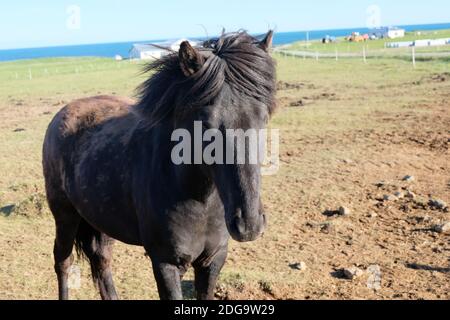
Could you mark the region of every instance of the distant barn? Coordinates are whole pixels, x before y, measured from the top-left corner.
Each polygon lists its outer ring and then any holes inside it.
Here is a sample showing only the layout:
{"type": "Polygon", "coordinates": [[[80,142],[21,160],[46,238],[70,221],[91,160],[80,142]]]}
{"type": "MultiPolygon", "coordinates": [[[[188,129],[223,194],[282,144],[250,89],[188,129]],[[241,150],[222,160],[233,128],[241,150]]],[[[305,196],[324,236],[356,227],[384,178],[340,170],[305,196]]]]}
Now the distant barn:
{"type": "Polygon", "coordinates": [[[185,39],[178,39],[180,40],[172,41],[160,42],[149,44],[134,44],[129,54],[129,58],[133,60],[145,60],[158,59],[171,52],[163,48],[166,48],[175,51],[179,51],[180,45],[183,41],[189,41],[192,46],[197,46],[198,42],[185,39]]]}

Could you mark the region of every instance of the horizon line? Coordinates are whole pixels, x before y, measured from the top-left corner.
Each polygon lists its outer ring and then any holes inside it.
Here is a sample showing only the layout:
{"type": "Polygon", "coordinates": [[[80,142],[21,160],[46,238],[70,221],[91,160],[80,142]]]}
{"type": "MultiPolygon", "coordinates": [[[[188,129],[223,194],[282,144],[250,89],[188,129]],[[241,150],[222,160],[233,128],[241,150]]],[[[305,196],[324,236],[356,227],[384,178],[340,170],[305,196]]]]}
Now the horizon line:
{"type": "MultiPolygon", "coordinates": [[[[156,39],[142,40],[121,40],[109,42],[94,42],[86,43],[70,44],[52,45],[29,47],[0,48],[0,51],[24,50],[43,49],[49,48],[72,47],[82,46],[101,45],[115,44],[134,43],[140,43],[152,41],[163,41],[179,39],[184,38],[191,39],[200,39],[207,38],[204,36],[186,36],[182,37],[172,37],[156,39]]],[[[310,29],[302,30],[280,31],[275,31],[275,34],[280,33],[294,33],[322,31],[336,31],[352,29],[372,29],[367,27],[352,27],[328,28],[310,29]]],[[[450,22],[439,22],[435,23],[430,23],[408,24],[388,24],[379,27],[398,26],[404,27],[413,26],[443,25],[450,24],[450,22]]],[[[264,32],[256,32],[260,34],[264,32]]],[[[245,28],[240,30],[246,30],[245,28]]],[[[256,34],[252,32],[251,34],[256,34]]]]}

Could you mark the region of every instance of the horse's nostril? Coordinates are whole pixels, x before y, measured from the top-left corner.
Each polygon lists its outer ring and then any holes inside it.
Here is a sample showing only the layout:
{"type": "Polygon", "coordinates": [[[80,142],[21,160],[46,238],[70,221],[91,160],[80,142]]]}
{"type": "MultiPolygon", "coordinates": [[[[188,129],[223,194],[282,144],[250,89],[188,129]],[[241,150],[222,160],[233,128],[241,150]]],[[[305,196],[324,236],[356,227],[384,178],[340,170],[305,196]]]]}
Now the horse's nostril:
{"type": "Polygon", "coordinates": [[[240,218],[236,218],[235,221],[236,230],[241,234],[244,234],[246,231],[246,226],[244,220],[240,218]]]}
{"type": "Polygon", "coordinates": [[[237,209],[235,217],[237,218],[235,219],[242,219],[242,215],[243,217],[242,212],[242,211],[241,209],[237,209]]]}

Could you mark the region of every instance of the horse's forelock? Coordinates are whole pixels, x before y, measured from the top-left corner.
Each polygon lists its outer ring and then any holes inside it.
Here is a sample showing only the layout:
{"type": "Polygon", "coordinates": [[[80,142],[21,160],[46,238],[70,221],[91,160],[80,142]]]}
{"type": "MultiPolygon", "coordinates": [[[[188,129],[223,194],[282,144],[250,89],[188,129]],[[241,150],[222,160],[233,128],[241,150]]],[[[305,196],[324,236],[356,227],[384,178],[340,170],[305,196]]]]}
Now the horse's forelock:
{"type": "Polygon", "coordinates": [[[265,50],[257,45],[258,41],[244,31],[230,34],[225,34],[213,41],[208,42],[211,47],[203,48],[197,48],[206,59],[201,69],[188,78],[181,72],[179,55],[175,53],[166,56],[149,64],[144,68],[143,72],[153,72],[152,76],[139,87],[140,101],[135,109],[153,125],[170,116],[177,118],[189,111],[211,104],[218,97],[222,90],[225,82],[239,94],[241,99],[254,99],[266,105],[271,113],[275,107],[275,65],[274,61],[265,50]]]}

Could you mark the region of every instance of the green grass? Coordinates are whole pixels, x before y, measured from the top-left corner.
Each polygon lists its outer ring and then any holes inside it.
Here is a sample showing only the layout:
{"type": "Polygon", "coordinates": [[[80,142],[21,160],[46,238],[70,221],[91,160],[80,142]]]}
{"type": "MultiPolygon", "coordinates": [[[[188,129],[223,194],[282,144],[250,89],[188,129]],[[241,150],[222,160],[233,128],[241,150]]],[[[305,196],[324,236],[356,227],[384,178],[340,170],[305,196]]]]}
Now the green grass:
{"type": "MultiPolygon", "coordinates": [[[[343,265],[358,263],[378,263],[386,268],[383,283],[401,284],[400,292],[407,291],[424,291],[431,286],[438,291],[446,291],[437,284],[446,281],[445,274],[436,274],[433,279],[420,276],[409,283],[402,277],[395,278],[391,259],[398,258],[398,252],[381,250],[378,244],[381,230],[398,225],[398,221],[385,214],[381,220],[382,226],[360,223],[367,211],[367,195],[360,185],[367,181],[369,185],[386,177],[413,172],[427,160],[428,152],[419,153],[416,149],[377,150],[378,141],[365,141],[364,132],[384,133],[410,130],[422,124],[415,119],[426,119],[436,112],[431,106],[439,105],[448,91],[448,83],[436,83],[428,81],[431,75],[450,71],[448,60],[418,61],[417,68],[413,69],[410,61],[386,58],[369,60],[366,64],[356,59],[339,61],[287,58],[276,55],[279,81],[304,84],[300,90],[280,90],[278,97],[280,106],[271,123],[272,127],[281,129],[281,155],[283,164],[278,175],[263,178],[263,196],[270,218],[267,233],[263,239],[255,243],[243,244],[231,243],[229,260],[221,275],[221,285],[236,292],[244,289],[243,298],[267,298],[263,292],[269,291],[279,298],[384,298],[393,296],[389,287],[378,293],[366,290],[364,285],[352,293],[357,284],[333,279],[330,275],[337,261],[343,265]],[[324,222],[327,218],[322,215],[324,209],[336,206],[344,200],[354,207],[355,214],[338,225],[338,236],[316,233],[305,226],[307,222],[324,222]],[[309,269],[303,273],[289,269],[289,264],[305,260],[309,269]],[[340,167],[339,159],[354,158],[360,157],[361,165],[340,167]],[[350,235],[363,244],[348,248],[342,239],[350,235]],[[307,102],[305,108],[289,108],[289,103],[301,99],[307,102]],[[402,168],[384,166],[382,162],[398,160],[402,168]],[[363,170],[373,162],[379,166],[376,174],[363,170]],[[323,93],[335,93],[337,100],[318,99],[323,93]],[[415,117],[395,122],[384,120],[410,114],[415,117]],[[339,254],[347,249],[357,261],[339,254]],[[294,153],[295,157],[286,157],[287,151],[294,153]],[[415,166],[406,166],[411,160],[415,166]],[[349,295],[340,294],[349,289],[349,295]]],[[[55,297],[56,280],[53,272],[52,249],[54,238],[54,224],[46,206],[41,161],[42,144],[45,130],[56,113],[70,100],[98,94],[134,95],[136,86],[146,78],[140,74],[141,64],[97,58],[65,58],[0,63],[0,115],[2,119],[0,130],[0,207],[15,208],[9,218],[0,217],[0,299],[42,299],[55,297]],[[34,77],[29,79],[29,69],[34,77]]],[[[121,297],[127,299],[158,298],[149,262],[142,249],[118,244],[114,256],[114,269],[117,286],[121,297]]],[[[89,280],[89,265],[78,262],[83,272],[82,290],[73,291],[73,298],[94,299],[99,296],[89,280]]],[[[424,246],[428,255],[444,266],[445,255],[433,255],[431,246],[424,246]]],[[[396,238],[394,244],[413,246],[410,239],[396,238]]],[[[437,169],[422,176],[433,181],[441,170],[437,169]]],[[[430,240],[419,234],[414,234],[414,241],[421,243],[430,240]]],[[[423,132],[435,130],[433,123],[423,132]]],[[[415,253],[405,261],[413,261],[415,253]]],[[[190,271],[186,280],[193,279],[190,271]]]]}
{"type": "MultiPolygon", "coordinates": [[[[308,51],[322,53],[335,53],[336,49],[340,53],[361,53],[365,47],[367,52],[385,50],[385,43],[411,41],[423,39],[431,39],[450,38],[450,30],[440,30],[438,31],[422,31],[420,35],[415,32],[410,32],[406,34],[404,38],[394,39],[384,39],[372,40],[365,42],[360,42],[356,43],[347,41],[343,38],[339,38],[337,43],[324,44],[320,41],[312,41],[307,46],[306,42],[298,42],[286,47],[285,50],[300,51],[308,51]]],[[[450,46],[442,46],[444,47],[432,48],[419,48],[417,52],[440,51],[450,51],[450,46]]],[[[411,50],[407,48],[399,51],[411,50]]],[[[393,49],[387,49],[388,52],[393,49]]]]}
{"type": "Polygon", "coordinates": [[[12,99],[36,98],[62,95],[70,96],[72,92],[74,96],[82,94],[87,95],[99,92],[110,93],[115,92],[119,94],[129,94],[143,78],[139,73],[141,69],[141,63],[126,61],[116,61],[104,58],[53,58],[51,59],[41,59],[0,63],[0,99],[14,98],[12,99]]]}

